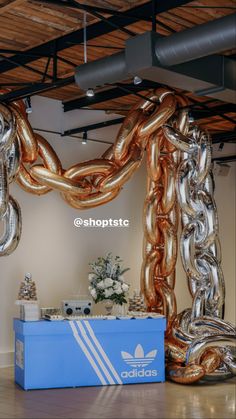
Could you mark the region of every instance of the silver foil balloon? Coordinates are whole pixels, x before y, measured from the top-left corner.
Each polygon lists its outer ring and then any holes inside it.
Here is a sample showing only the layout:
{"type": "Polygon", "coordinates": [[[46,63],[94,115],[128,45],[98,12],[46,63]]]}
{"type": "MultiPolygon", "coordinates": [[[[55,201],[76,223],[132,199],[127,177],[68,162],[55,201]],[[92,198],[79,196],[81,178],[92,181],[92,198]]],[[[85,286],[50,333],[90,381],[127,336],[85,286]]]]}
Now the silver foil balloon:
{"type": "Polygon", "coordinates": [[[20,239],[22,226],[21,217],[21,212],[20,207],[17,201],[10,197],[9,200],[7,211],[5,215],[2,220],[4,223],[4,231],[2,237],[0,237],[0,255],[3,256],[10,255],[16,248],[18,244],[20,239]]]}
{"type": "Polygon", "coordinates": [[[5,151],[11,144],[15,136],[16,132],[16,123],[15,118],[13,114],[9,108],[5,105],[0,104],[0,151],[5,151]]]}
{"type": "MultiPolygon", "coordinates": [[[[227,347],[227,357],[225,356],[226,361],[225,366],[228,367],[228,372],[227,377],[232,374],[235,374],[235,359],[233,355],[233,348],[235,348],[236,342],[236,338],[235,334],[223,334],[219,335],[215,335],[203,336],[204,337],[194,339],[190,345],[187,352],[186,357],[186,362],[189,364],[200,364],[202,356],[210,349],[213,348],[222,349],[223,353],[227,347]]],[[[221,376],[221,371],[214,371],[214,378],[216,379],[221,376]]],[[[227,369],[224,369],[224,374],[226,373],[227,369]]],[[[224,362],[224,355],[223,357],[223,364],[224,362]]]]}
{"type": "MultiPolygon", "coordinates": [[[[170,378],[175,377],[174,381],[178,380],[177,375],[181,373],[181,381],[177,382],[187,383],[196,381],[194,368],[191,379],[188,368],[194,365],[205,368],[205,379],[225,379],[235,374],[235,354],[232,344],[235,337],[235,327],[222,319],[225,299],[225,287],[223,273],[221,267],[221,254],[218,234],[219,230],[219,225],[216,205],[214,199],[214,182],[211,167],[211,145],[209,137],[206,133],[200,131],[197,127],[191,128],[183,133],[175,127],[168,125],[164,125],[163,130],[167,139],[182,152],[182,158],[178,168],[176,186],[178,202],[181,210],[182,230],[180,241],[180,250],[182,261],[187,277],[189,289],[193,299],[192,309],[188,309],[177,315],[172,325],[171,337],[180,348],[184,345],[188,346],[186,357],[185,366],[180,368],[177,364],[171,368],[170,378]],[[225,344],[227,348],[227,354],[223,351],[225,344]]],[[[200,373],[198,379],[203,378],[200,373]]]]}
{"type": "Polygon", "coordinates": [[[221,334],[219,333],[228,334],[236,334],[236,328],[230,323],[218,318],[214,318],[209,316],[204,316],[202,317],[196,318],[192,320],[189,326],[189,330],[193,335],[198,336],[202,336],[210,333],[213,334],[221,334]]]}
{"type": "Polygon", "coordinates": [[[4,228],[3,234],[0,238],[0,256],[8,255],[16,249],[21,235],[21,213],[19,205],[13,198],[9,196],[9,183],[13,181],[18,172],[20,164],[21,156],[20,144],[16,135],[16,125],[15,118],[11,110],[6,106],[0,104],[0,221],[3,222],[4,228]]]}
{"type": "Polygon", "coordinates": [[[188,137],[182,133],[177,129],[167,124],[163,125],[163,130],[167,139],[177,148],[185,152],[192,153],[196,151],[197,147],[197,146],[193,139],[188,137]]]}
{"type": "Polygon", "coordinates": [[[51,146],[41,137],[33,131],[25,114],[23,105],[19,103],[10,107],[0,104],[0,219],[4,224],[4,232],[0,239],[0,255],[8,255],[17,247],[21,232],[21,215],[18,203],[9,194],[8,186],[18,173],[17,181],[23,189],[35,194],[47,193],[52,187],[61,191],[65,200],[75,209],[90,208],[108,202],[118,194],[121,187],[139,167],[145,149],[147,150],[148,188],[144,211],[145,239],[142,275],[142,288],[147,301],[149,310],[164,313],[168,320],[168,325],[165,344],[169,358],[167,373],[174,381],[181,383],[191,383],[201,379],[226,379],[236,372],[236,353],[232,343],[236,332],[233,326],[223,320],[223,311],[225,296],[224,279],[221,266],[217,211],[214,199],[214,186],[211,163],[211,144],[209,136],[197,127],[190,126],[189,122],[187,98],[161,87],[150,98],[156,102],[151,104],[149,100],[143,100],[133,108],[124,122],[113,147],[108,150],[101,159],[96,159],[76,165],[65,172],[62,168],[60,162],[51,146]],[[182,229],[180,244],[182,261],[187,277],[190,292],[193,300],[192,307],[177,315],[174,291],[177,242],[178,207],[181,213],[182,229]],[[43,166],[33,166],[39,156],[43,161],[43,166]],[[182,109],[176,111],[177,101],[182,109]],[[20,142],[16,136],[16,123],[20,142]]]}
{"type": "Polygon", "coordinates": [[[17,136],[17,134],[10,148],[8,149],[6,153],[7,167],[9,182],[9,183],[13,182],[16,178],[20,168],[21,158],[21,153],[20,142],[17,136]]]}
{"type": "Polygon", "coordinates": [[[9,198],[8,178],[7,167],[7,163],[3,154],[4,153],[0,153],[0,219],[4,216],[7,210],[9,198]]]}

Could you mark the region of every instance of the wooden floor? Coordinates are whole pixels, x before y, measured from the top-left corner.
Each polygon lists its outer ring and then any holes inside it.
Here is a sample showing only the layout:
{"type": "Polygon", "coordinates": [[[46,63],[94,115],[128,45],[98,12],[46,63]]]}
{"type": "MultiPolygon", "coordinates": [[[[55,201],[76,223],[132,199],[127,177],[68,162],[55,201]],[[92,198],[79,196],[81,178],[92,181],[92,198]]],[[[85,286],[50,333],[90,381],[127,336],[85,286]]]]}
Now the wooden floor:
{"type": "Polygon", "coordinates": [[[179,418],[197,419],[208,418],[219,418],[224,419],[235,418],[235,397],[236,381],[232,379],[223,383],[184,386],[168,382],[159,384],[152,384],[85,388],[30,391],[24,391],[14,384],[12,368],[0,369],[0,418],[110,418],[179,418]]]}

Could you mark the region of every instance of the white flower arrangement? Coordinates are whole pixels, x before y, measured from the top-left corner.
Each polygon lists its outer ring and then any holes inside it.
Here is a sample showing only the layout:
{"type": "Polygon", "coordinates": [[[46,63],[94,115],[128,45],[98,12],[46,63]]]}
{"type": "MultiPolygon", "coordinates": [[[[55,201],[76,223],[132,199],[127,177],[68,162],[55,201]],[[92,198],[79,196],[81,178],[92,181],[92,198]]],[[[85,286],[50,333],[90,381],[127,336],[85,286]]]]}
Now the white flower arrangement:
{"type": "Polygon", "coordinates": [[[119,256],[113,257],[111,253],[108,253],[104,258],[100,257],[94,262],[89,264],[91,267],[91,271],[88,276],[89,284],[89,290],[92,297],[96,303],[97,303],[106,299],[110,299],[114,301],[114,303],[121,305],[127,302],[125,297],[129,289],[129,286],[124,280],[123,274],[130,269],[128,268],[123,269],[122,265],[122,261],[119,256]]]}

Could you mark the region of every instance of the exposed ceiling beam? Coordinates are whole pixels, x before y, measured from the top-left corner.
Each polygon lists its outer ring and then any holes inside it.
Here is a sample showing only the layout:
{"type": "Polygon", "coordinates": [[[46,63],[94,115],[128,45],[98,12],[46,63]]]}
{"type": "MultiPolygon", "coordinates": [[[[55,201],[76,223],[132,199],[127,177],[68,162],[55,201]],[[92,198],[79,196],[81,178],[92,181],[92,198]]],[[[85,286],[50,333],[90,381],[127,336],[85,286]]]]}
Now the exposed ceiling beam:
{"type": "MultiPolygon", "coordinates": [[[[5,60],[10,63],[16,64],[18,66],[16,67],[21,67],[29,71],[39,75],[42,76],[44,75],[43,72],[39,71],[39,70],[27,65],[28,64],[18,64],[15,60],[10,57],[5,57],[4,55],[0,54],[0,63],[3,60],[5,60]]],[[[48,75],[46,76],[51,79],[52,79],[52,76],[48,75]]]]}
{"type": "Polygon", "coordinates": [[[6,12],[7,12],[14,7],[19,5],[24,2],[26,1],[24,0],[11,0],[7,1],[0,6],[0,15],[1,15],[6,12]]]}
{"type": "Polygon", "coordinates": [[[85,126],[67,130],[61,135],[64,136],[69,136],[74,134],[79,133],[90,131],[103,128],[110,126],[121,124],[125,118],[123,116],[122,118],[118,118],[97,123],[85,126]]]}
{"type": "Polygon", "coordinates": [[[226,6],[228,5],[222,6],[218,6],[214,4],[215,5],[210,6],[209,4],[209,6],[205,5],[193,5],[186,6],[184,5],[180,7],[186,8],[201,9],[227,9],[232,10],[236,9],[236,7],[232,6],[226,6]]]}
{"type": "Polygon", "coordinates": [[[221,132],[212,134],[212,142],[213,144],[222,143],[228,143],[235,142],[236,138],[236,130],[232,131],[224,132],[221,132]]]}
{"type": "MultiPolygon", "coordinates": [[[[115,99],[119,97],[125,96],[150,89],[158,88],[163,85],[148,80],[144,80],[141,84],[136,86],[132,85],[124,84],[124,91],[119,87],[117,87],[107,90],[101,92],[97,92],[94,97],[88,97],[86,96],[69,101],[63,103],[65,112],[86,107],[97,104],[103,102],[115,99]]],[[[227,113],[236,112],[236,105],[231,103],[227,104],[220,105],[214,108],[210,108],[206,106],[200,102],[195,102],[195,106],[204,107],[204,109],[200,110],[195,110],[196,115],[198,115],[198,119],[202,118],[206,118],[213,115],[221,115],[227,113]]]]}
{"type": "Polygon", "coordinates": [[[227,156],[217,157],[213,158],[212,161],[225,163],[230,162],[236,161],[236,155],[229,155],[231,156],[227,156]]]}
{"type": "Polygon", "coordinates": [[[0,95],[0,102],[9,102],[11,101],[26,98],[24,97],[35,95],[44,92],[57,88],[63,87],[74,82],[74,78],[73,76],[62,79],[58,79],[54,82],[50,83],[38,82],[34,83],[33,86],[23,88],[18,90],[12,91],[3,95],[0,95]]]}
{"type": "MultiPolygon", "coordinates": [[[[132,20],[137,18],[137,17],[141,20],[153,23],[153,20],[155,20],[155,23],[167,30],[173,33],[176,31],[172,29],[172,28],[160,21],[159,20],[159,19],[147,16],[138,16],[128,10],[126,11],[120,11],[116,9],[113,9],[102,7],[86,5],[86,9],[91,12],[91,13],[95,11],[101,13],[108,14],[108,15],[124,17],[131,19],[130,23],[133,23],[132,20]]],[[[85,6],[85,5],[79,5],[78,3],[73,5],[71,1],[65,2],[62,0],[30,0],[37,3],[48,4],[55,6],[66,7],[66,6],[75,9],[81,8],[78,6],[85,6]]]]}
{"type": "MultiPolygon", "coordinates": [[[[97,11],[98,9],[92,6],[87,6],[86,4],[82,4],[77,2],[73,0],[64,1],[56,0],[46,0],[46,3],[50,3],[49,4],[62,6],[63,8],[67,7],[74,8],[78,10],[84,11],[98,19],[107,23],[112,26],[114,30],[120,30],[130,36],[134,36],[136,34],[128,29],[121,27],[113,22],[112,22],[106,17],[102,14],[97,11]]],[[[45,3],[45,1],[39,0],[33,0],[40,3],[45,3]]]]}
{"type": "Polygon", "coordinates": [[[210,107],[202,109],[195,109],[190,113],[194,113],[195,116],[193,117],[196,119],[204,119],[213,116],[218,115],[222,115],[230,113],[236,113],[236,106],[235,104],[227,103],[229,104],[224,104],[218,105],[214,107],[210,107]]]}
{"type": "MultiPolygon", "coordinates": [[[[112,27],[110,22],[120,27],[124,27],[143,19],[141,17],[150,17],[152,13],[152,2],[150,1],[146,3],[135,7],[127,12],[138,16],[131,19],[130,17],[122,16],[113,16],[109,19],[110,23],[101,21],[88,26],[87,29],[87,41],[114,31],[114,27],[112,27]]],[[[80,29],[61,37],[57,38],[57,52],[61,51],[72,46],[83,42],[83,29],[80,29]]],[[[167,0],[164,2],[158,2],[156,13],[158,14],[183,5],[191,2],[191,0],[167,0]]],[[[26,51],[29,55],[30,53],[34,54],[47,55],[52,53],[54,46],[55,40],[52,40],[26,51]]],[[[35,57],[31,56],[24,56],[16,54],[11,58],[19,64],[26,64],[35,60],[35,57]]],[[[9,62],[1,62],[0,73],[3,73],[11,70],[17,67],[17,65],[9,62]]]]}
{"type": "MultiPolygon", "coordinates": [[[[89,124],[84,126],[75,128],[68,130],[67,130],[61,135],[64,136],[68,136],[73,135],[79,133],[87,132],[95,130],[104,128],[110,126],[118,125],[122,123],[124,121],[125,117],[121,117],[123,118],[118,118],[93,124],[89,124]]],[[[225,132],[213,134],[211,135],[212,141],[213,144],[222,143],[227,143],[234,142],[236,138],[236,131],[228,131],[230,132],[225,132]]],[[[198,114],[198,112],[193,110],[191,113],[195,120],[201,119],[198,114]]]]}
{"type": "Polygon", "coordinates": [[[128,89],[130,91],[123,90],[119,87],[115,87],[111,89],[98,92],[92,97],[88,97],[86,96],[68,101],[63,103],[65,112],[75,109],[78,109],[96,104],[129,95],[131,89],[133,94],[150,89],[157,88],[162,86],[161,84],[146,80],[144,80],[140,85],[136,85],[124,84],[124,88],[128,89]]]}

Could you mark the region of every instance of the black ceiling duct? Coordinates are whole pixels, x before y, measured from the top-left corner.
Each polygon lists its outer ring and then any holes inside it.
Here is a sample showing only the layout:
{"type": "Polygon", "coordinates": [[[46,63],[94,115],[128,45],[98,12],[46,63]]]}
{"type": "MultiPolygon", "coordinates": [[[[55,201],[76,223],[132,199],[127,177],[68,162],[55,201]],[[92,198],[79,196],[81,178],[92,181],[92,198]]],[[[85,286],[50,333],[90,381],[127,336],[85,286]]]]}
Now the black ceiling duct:
{"type": "Polygon", "coordinates": [[[194,27],[164,38],[156,42],[155,51],[160,64],[164,66],[170,66],[186,62],[227,50],[235,47],[236,43],[236,15],[232,14],[194,27]]]}
{"type": "Polygon", "coordinates": [[[210,92],[207,95],[234,102],[236,97],[233,91],[235,87],[235,61],[226,57],[212,54],[234,48],[236,44],[236,15],[233,14],[177,33],[164,38],[153,32],[149,32],[127,39],[125,51],[80,66],[76,68],[75,78],[78,85],[85,90],[102,86],[124,80],[136,75],[144,79],[155,81],[191,91],[197,91],[203,89],[210,92]],[[219,86],[219,89],[210,89],[215,86],[219,86]]]}

